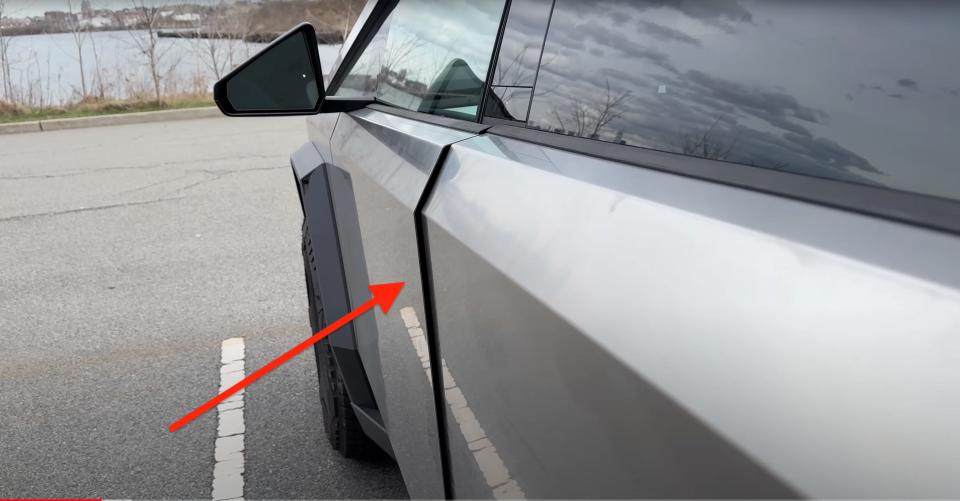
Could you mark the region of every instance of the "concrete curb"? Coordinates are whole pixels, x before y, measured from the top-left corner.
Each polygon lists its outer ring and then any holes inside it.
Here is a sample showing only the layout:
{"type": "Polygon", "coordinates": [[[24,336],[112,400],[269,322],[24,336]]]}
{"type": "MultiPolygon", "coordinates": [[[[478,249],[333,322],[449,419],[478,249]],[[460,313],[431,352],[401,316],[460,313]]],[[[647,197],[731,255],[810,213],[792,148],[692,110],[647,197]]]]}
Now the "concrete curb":
{"type": "Polygon", "coordinates": [[[5,134],[35,132],[117,125],[203,118],[223,116],[217,107],[204,107],[202,108],[193,108],[119,114],[72,118],[54,119],[4,124],[0,124],[0,135],[5,134]]]}
{"type": "Polygon", "coordinates": [[[42,131],[39,122],[32,121],[28,122],[20,122],[4,124],[0,124],[0,134],[26,133],[29,132],[38,132],[42,131]]]}

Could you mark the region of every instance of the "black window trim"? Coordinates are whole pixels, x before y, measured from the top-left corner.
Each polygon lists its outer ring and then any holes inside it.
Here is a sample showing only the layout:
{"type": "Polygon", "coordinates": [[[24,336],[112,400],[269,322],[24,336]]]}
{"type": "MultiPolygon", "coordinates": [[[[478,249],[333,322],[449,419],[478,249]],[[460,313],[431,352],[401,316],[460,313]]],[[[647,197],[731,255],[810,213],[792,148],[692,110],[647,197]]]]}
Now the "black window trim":
{"type": "Polygon", "coordinates": [[[495,48],[488,71],[485,90],[482,99],[478,121],[482,123],[526,123],[529,118],[529,113],[531,109],[540,68],[554,10],[556,6],[556,0],[551,0],[546,26],[541,42],[533,82],[530,86],[493,85],[496,67],[499,63],[499,55],[501,50],[506,27],[508,23],[513,0],[507,0],[504,9],[499,32],[496,41],[495,48]],[[485,116],[487,102],[492,90],[498,87],[529,88],[531,93],[527,106],[526,120],[513,121],[492,117],[485,116]]]}
{"type": "Polygon", "coordinates": [[[509,13],[512,5],[512,0],[505,0],[502,12],[497,34],[495,38],[490,60],[488,64],[487,73],[481,95],[481,100],[477,111],[476,122],[481,122],[484,115],[489,94],[493,86],[492,81],[494,77],[497,64],[509,13]]]}
{"type": "Polygon", "coordinates": [[[509,125],[517,127],[526,128],[525,122],[516,120],[511,120],[502,118],[492,117],[483,117],[481,123],[484,125],[494,126],[497,125],[509,125]]]}
{"type": "Polygon", "coordinates": [[[486,133],[640,167],[723,184],[892,220],[952,234],[960,234],[960,201],[903,191],[793,173],[729,162],[708,159],[544,131],[513,124],[489,124],[486,133]]]}
{"type": "Polygon", "coordinates": [[[547,20],[546,28],[541,42],[540,51],[534,76],[534,80],[532,85],[530,98],[528,104],[524,122],[525,123],[529,122],[530,113],[532,110],[532,104],[536,96],[536,91],[538,82],[540,69],[543,61],[543,57],[550,32],[553,16],[556,9],[556,0],[552,0],[550,9],[547,20]]]}

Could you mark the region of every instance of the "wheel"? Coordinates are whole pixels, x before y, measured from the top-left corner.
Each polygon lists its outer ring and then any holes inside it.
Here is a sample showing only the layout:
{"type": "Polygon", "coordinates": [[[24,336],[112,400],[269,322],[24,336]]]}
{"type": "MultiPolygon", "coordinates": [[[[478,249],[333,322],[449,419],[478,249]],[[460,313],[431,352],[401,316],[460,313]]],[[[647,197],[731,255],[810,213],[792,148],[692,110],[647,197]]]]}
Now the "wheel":
{"type": "Polygon", "coordinates": [[[320,385],[320,394],[325,433],[331,446],[346,458],[370,458],[378,456],[379,448],[362,430],[351,405],[349,396],[335,362],[329,341],[324,340],[314,345],[320,385]]]}
{"type": "MultiPolygon", "coordinates": [[[[329,340],[325,339],[313,345],[317,369],[324,430],[331,447],[347,458],[371,458],[378,456],[379,448],[363,431],[354,413],[346,386],[338,369],[329,340]]],[[[303,241],[303,251],[310,322],[315,333],[324,325],[323,311],[320,299],[314,290],[308,253],[309,245],[309,237],[305,230],[303,241]]]]}

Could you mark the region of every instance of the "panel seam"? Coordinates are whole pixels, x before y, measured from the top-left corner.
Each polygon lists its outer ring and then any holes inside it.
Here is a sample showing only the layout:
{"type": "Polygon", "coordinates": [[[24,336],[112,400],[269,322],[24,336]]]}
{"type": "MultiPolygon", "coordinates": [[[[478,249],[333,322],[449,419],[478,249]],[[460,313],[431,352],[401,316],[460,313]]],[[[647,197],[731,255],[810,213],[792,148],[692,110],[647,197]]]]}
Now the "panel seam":
{"type": "Polygon", "coordinates": [[[430,357],[430,370],[438,430],[438,437],[445,499],[452,499],[454,495],[451,466],[448,428],[446,412],[446,401],[443,385],[443,378],[435,302],[435,292],[429,250],[425,210],[451,148],[454,144],[476,138],[479,134],[443,146],[414,211],[416,239],[417,244],[422,288],[424,297],[424,309],[428,350],[430,357]]]}

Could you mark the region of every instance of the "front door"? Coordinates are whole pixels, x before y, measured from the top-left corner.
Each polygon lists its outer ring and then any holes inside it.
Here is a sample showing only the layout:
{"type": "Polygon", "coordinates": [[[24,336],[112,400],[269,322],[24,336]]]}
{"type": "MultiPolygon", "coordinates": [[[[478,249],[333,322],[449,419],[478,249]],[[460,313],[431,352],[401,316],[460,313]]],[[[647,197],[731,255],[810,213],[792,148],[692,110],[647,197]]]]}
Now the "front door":
{"type": "MultiPolygon", "coordinates": [[[[491,56],[503,14],[504,2],[401,0],[375,20],[380,28],[345,62],[330,88],[330,95],[374,97],[383,103],[340,116],[329,140],[331,160],[326,169],[338,230],[350,307],[362,304],[369,296],[368,283],[403,281],[407,283],[389,314],[366,315],[355,322],[356,344],[375,400],[412,498],[444,497],[443,456],[446,447],[432,381],[441,368],[432,363],[437,349],[428,308],[432,292],[422,264],[427,258],[421,245],[422,230],[418,216],[435,175],[450,145],[474,137],[482,130],[477,118],[491,56]]],[[[327,312],[333,319],[340,312],[327,312]]]]}

